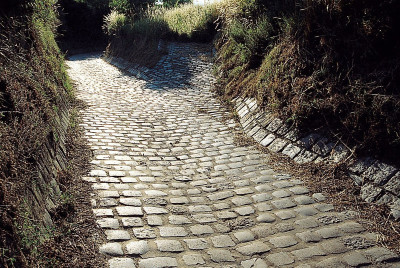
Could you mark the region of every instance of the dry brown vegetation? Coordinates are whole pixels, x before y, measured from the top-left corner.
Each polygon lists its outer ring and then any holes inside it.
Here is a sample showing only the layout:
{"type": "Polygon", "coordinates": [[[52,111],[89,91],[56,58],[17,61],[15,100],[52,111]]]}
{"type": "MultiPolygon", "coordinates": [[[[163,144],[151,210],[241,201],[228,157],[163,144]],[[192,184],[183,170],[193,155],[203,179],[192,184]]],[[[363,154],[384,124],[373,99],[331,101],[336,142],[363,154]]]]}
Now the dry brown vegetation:
{"type": "MultiPolygon", "coordinates": [[[[0,2],[0,153],[0,267],[52,267],[56,266],[67,267],[101,267],[102,259],[94,256],[95,249],[93,237],[100,236],[94,226],[94,220],[89,212],[90,206],[87,193],[91,190],[79,181],[79,176],[86,172],[85,165],[78,168],[75,161],[88,162],[88,152],[86,147],[80,146],[77,124],[70,121],[67,148],[67,169],[58,171],[56,178],[61,189],[61,195],[50,214],[52,220],[56,226],[52,229],[43,229],[39,219],[34,216],[36,208],[29,205],[39,176],[38,164],[45,141],[51,141],[56,149],[63,142],[57,134],[55,119],[64,111],[71,109],[74,100],[72,88],[65,71],[64,60],[54,40],[54,33],[58,23],[53,0],[27,0],[11,1],[0,2]]],[[[40,185],[41,189],[50,186],[40,185]]]]}
{"type": "Polygon", "coordinates": [[[242,94],[255,97],[264,108],[286,120],[287,124],[295,124],[306,130],[322,129],[326,134],[338,137],[351,146],[356,148],[358,153],[366,153],[399,164],[399,160],[396,156],[400,150],[400,100],[399,96],[400,56],[397,48],[400,43],[400,20],[397,14],[400,9],[400,1],[395,0],[379,1],[366,1],[362,0],[342,1],[319,0],[251,1],[243,0],[229,3],[221,14],[222,31],[217,44],[218,51],[216,72],[219,78],[220,93],[230,98],[242,94]]]}

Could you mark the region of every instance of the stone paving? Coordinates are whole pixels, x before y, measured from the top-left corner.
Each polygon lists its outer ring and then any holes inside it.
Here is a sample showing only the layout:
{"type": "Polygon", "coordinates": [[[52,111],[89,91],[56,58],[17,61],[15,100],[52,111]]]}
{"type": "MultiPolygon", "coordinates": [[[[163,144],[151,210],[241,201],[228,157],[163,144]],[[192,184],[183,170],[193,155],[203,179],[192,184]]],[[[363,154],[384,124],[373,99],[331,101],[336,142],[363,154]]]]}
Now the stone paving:
{"type": "Polygon", "coordinates": [[[100,253],[109,256],[108,264],[110,268],[138,267],[142,268],[173,267],[354,267],[362,266],[379,267],[400,267],[397,255],[386,249],[375,245],[376,235],[366,232],[361,225],[352,220],[353,212],[333,212],[333,206],[324,202],[324,195],[317,193],[311,195],[303,183],[287,174],[278,174],[266,163],[267,156],[252,146],[238,146],[234,139],[238,126],[232,121],[224,121],[228,113],[214,98],[211,90],[214,80],[211,74],[212,64],[206,61],[210,51],[206,46],[191,44],[178,44],[170,43],[169,52],[154,69],[147,70],[144,81],[130,76],[104,61],[96,54],[76,55],[68,61],[70,76],[76,81],[79,97],[89,105],[82,113],[83,126],[89,143],[94,153],[93,168],[85,180],[92,184],[94,191],[92,202],[97,222],[107,235],[107,241],[100,248],[100,253]]]}

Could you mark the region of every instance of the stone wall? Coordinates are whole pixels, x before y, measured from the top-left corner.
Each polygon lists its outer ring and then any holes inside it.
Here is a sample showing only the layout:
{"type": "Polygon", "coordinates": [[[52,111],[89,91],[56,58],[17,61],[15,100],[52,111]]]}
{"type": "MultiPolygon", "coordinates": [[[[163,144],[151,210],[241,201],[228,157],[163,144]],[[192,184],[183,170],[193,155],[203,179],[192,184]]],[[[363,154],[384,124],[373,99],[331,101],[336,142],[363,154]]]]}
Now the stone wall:
{"type": "Polygon", "coordinates": [[[381,204],[387,204],[391,209],[391,214],[396,220],[400,220],[400,172],[398,168],[384,163],[372,158],[365,158],[357,159],[353,157],[351,150],[338,140],[333,140],[316,133],[308,133],[304,135],[294,128],[289,128],[279,119],[261,110],[255,99],[238,97],[234,101],[235,108],[244,131],[261,145],[276,153],[281,153],[291,158],[295,162],[299,164],[314,162],[317,163],[323,162],[332,163],[337,163],[344,162],[348,167],[350,177],[355,181],[353,182],[361,187],[361,198],[367,202],[375,202],[381,204]]]}
{"type": "Polygon", "coordinates": [[[25,197],[27,211],[37,230],[48,230],[53,228],[53,222],[51,216],[51,212],[55,209],[61,198],[62,193],[59,186],[57,179],[61,172],[67,169],[66,146],[66,136],[69,123],[69,110],[67,106],[67,99],[59,108],[56,116],[52,121],[52,130],[40,147],[35,158],[35,175],[29,188],[30,190],[25,197]]]}

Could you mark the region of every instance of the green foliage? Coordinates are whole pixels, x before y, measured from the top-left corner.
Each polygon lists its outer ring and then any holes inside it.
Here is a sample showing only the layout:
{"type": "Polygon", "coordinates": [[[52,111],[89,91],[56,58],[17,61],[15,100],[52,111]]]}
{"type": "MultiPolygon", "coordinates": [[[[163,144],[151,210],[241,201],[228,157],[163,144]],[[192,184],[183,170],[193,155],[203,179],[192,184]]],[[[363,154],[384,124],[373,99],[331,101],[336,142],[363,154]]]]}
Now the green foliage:
{"type": "Polygon", "coordinates": [[[22,220],[20,224],[17,227],[22,244],[26,249],[30,249],[33,254],[38,254],[37,248],[42,242],[46,240],[53,235],[54,230],[47,228],[38,224],[33,218],[32,214],[31,209],[26,200],[24,200],[19,209],[22,220]]]}
{"type": "Polygon", "coordinates": [[[163,0],[163,6],[168,8],[177,7],[182,4],[187,4],[192,2],[192,0],[163,0]]]}
{"type": "Polygon", "coordinates": [[[123,28],[127,26],[127,16],[115,10],[114,10],[104,18],[104,23],[103,27],[106,33],[111,36],[119,34],[123,28]]]}
{"type": "Polygon", "coordinates": [[[129,0],[111,0],[109,4],[110,8],[118,12],[123,14],[127,14],[131,9],[132,8],[131,4],[129,0]]]}
{"type": "Polygon", "coordinates": [[[173,8],[166,8],[154,6],[142,12],[137,20],[128,19],[119,13],[115,11],[106,16],[104,28],[109,35],[115,35],[116,32],[111,29],[120,29],[125,28],[126,31],[119,33],[130,36],[136,36],[141,35],[142,38],[159,38],[171,36],[189,39],[197,39],[206,38],[206,42],[215,31],[213,23],[217,16],[216,8],[212,5],[203,6],[185,5],[173,8]]]}
{"type": "Polygon", "coordinates": [[[78,3],[82,3],[87,5],[88,6],[93,9],[107,9],[109,5],[109,1],[111,0],[72,0],[78,3]]]}
{"type": "Polygon", "coordinates": [[[215,27],[213,23],[218,17],[217,11],[214,5],[196,6],[189,4],[178,7],[166,10],[163,17],[171,32],[180,36],[184,36],[188,38],[207,39],[205,35],[213,35],[213,30],[215,27]]]}

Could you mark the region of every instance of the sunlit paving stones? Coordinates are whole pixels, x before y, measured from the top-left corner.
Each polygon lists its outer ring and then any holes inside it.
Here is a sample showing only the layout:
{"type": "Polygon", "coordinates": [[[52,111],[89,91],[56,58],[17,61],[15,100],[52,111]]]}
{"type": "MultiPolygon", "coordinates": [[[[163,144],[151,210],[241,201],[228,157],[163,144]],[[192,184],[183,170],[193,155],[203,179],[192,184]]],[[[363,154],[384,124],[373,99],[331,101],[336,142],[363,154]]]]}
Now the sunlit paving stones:
{"type": "MultiPolygon", "coordinates": [[[[100,247],[100,253],[109,256],[109,267],[267,267],[290,266],[333,267],[366,265],[377,267],[380,262],[390,262],[387,267],[398,267],[398,255],[378,246],[359,224],[340,213],[333,212],[333,205],[324,203],[325,197],[318,193],[311,196],[300,180],[291,179],[290,175],[278,174],[268,165],[265,154],[250,146],[239,146],[234,142],[239,126],[229,119],[229,112],[213,97],[212,86],[215,81],[211,73],[212,63],[203,61],[211,50],[205,45],[170,43],[169,55],[165,56],[156,67],[146,73],[146,81],[128,75],[101,59],[99,55],[80,55],[72,57],[68,62],[70,76],[75,80],[78,89],[77,96],[89,105],[81,113],[82,125],[94,154],[91,171],[84,179],[94,190],[93,212],[100,227],[104,229],[108,239],[100,247]]],[[[284,146],[262,133],[257,136],[262,144],[271,144],[273,150],[280,151],[284,146]]],[[[293,157],[299,153],[296,148],[283,152],[293,157]]]]}

